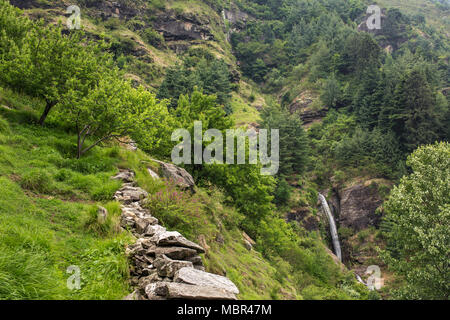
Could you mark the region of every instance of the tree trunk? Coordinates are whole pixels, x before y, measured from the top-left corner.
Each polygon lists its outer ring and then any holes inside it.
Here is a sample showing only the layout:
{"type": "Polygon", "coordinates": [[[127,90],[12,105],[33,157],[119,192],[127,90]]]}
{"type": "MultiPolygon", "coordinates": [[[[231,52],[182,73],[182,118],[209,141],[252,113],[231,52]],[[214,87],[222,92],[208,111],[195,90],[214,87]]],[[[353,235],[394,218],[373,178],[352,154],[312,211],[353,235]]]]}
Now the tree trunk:
{"type": "Polygon", "coordinates": [[[45,109],[44,111],[40,118],[39,122],[38,123],[39,125],[43,126],[44,123],[50,111],[56,104],[56,103],[48,101],[47,100],[45,109]]]}
{"type": "Polygon", "coordinates": [[[80,159],[82,154],[81,153],[82,148],[81,139],[81,134],[79,131],[78,135],[77,148],[77,159],[80,159]]]}

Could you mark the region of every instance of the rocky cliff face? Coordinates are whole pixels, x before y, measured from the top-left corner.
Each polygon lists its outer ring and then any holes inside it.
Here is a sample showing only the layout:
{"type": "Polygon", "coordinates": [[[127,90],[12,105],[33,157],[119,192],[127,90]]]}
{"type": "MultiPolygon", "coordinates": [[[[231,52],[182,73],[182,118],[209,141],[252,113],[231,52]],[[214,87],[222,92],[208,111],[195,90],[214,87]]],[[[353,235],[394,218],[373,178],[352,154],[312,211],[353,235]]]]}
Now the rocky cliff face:
{"type": "MultiPolygon", "coordinates": [[[[347,185],[335,185],[331,191],[324,194],[328,194],[327,200],[338,227],[341,241],[343,260],[348,266],[364,264],[367,261],[376,256],[376,252],[367,246],[371,247],[367,241],[373,242],[372,235],[368,230],[375,230],[379,229],[382,218],[382,214],[380,210],[385,195],[392,186],[392,182],[382,179],[358,179],[347,185]],[[365,242],[368,245],[361,245],[360,240],[365,242]],[[359,234],[364,234],[364,237],[359,234]]],[[[321,218],[326,225],[325,216],[321,218]]]]}
{"type": "Polygon", "coordinates": [[[327,114],[329,108],[325,107],[322,107],[318,109],[312,108],[312,103],[316,100],[320,98],[316,95],[309,91],[304,91],[297,97],[293,101],[289,106],[289,110],[291,114],[298,113],[305,127],[309,127],[312,123],[320,122],[327,114]]]}
{"type": "Polygon", "coordinates": [[[338,191],[339,204],[336,210],[338,213],[338,220],[341,226],[351,228],[355,233],[371,226],[378,227],[381,219],[380,215],[376,213],[376,209],[381,205],[383,201],[379,193],[377,183],[371,180],[345,188],[338,191]]]}

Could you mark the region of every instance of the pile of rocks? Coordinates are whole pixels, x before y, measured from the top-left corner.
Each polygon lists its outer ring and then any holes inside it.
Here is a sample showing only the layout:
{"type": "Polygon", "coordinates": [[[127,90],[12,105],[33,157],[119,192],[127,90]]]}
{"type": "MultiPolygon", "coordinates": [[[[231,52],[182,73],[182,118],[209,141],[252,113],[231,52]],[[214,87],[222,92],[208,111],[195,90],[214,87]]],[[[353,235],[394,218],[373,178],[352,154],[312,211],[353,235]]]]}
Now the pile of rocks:
{"type": "Polygon", "coordinates": [[[196,299],[235,300],[239,290],[228,278],[206,272],[200,255],[205,252],[204,248],[186,238],[176,231],[170,231],[158,224],[158,220],[143,206],[148,195],[146,191],[136,186],[134,182],[134,172],[125,169],[112,179],[122,180],[124,183],[121,189],[116,192],[113,198],[122,203],[121,227],[131,231],[137,239],[135,243],[127,248],[127,255],[131,262],[131,283],[137,289],[124,299],[134,300],[196,299]]]}

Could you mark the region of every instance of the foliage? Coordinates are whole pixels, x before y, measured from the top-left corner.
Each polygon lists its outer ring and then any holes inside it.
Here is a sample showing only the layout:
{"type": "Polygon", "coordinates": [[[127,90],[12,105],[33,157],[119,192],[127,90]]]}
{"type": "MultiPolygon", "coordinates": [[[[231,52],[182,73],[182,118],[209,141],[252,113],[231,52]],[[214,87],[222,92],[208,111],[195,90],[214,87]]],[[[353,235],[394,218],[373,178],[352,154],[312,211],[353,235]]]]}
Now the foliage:
{"type": "Polygon", "coordinates": [[[280,166],[278,174],[283,175],[288,175],[294,173],[302,174],[306,167],[308,160],[309,147],[308,144],[307,137],[298,114],[291,115],[286,111],[275,105],[271,105],[263,108],[261,115],[262,121],[260,122],[261,128],[272,130],[279,130],[279,134],[280,166]]]}
{"type": "Polygon", "coordinates": [[[181,95],[191,94],[195,88],[202,89],[205,94],[212,95],[216,95],[218,104],[224,106],[227,113],[231,112],[230,108],[231,90],[231,76],[225,61],[217,59],[213,56],[208,51],[199,49],[191,49],[184,58],[182,63],[168,69],[167,74],[162,84],[159,89],[157,97],[160,99],[167,99],[171,100],[170,107],[175,108],[178,100],[181,95]]]}
{"type": "Polygon", "coordinates": [[[68,93],[64,102],[65,106],[59,110],[61,122],[66,121],[75,126],[78,136],[77,142],[78,158],[97,145],[112,139],[117,139],[129,136],[135,139],[138,144],[142,144],[143,148],[157,152],[167,146],[167,142],[171,128],[171,119],[165,104],[157,102],[154,95],[148,92],[142,86],[136,89],[132,88],[131,84],[121,79],[117,72],[111,71],[109,76],[99,80],[97,85],[87,95],[80,98],[77,91],[73,90],[68,93]],[[85,147],[84,145],[88,138],[96,141],[85,147]]]}
{"type": "Polygon", "coordinates": [[[390,247],[382,253],[384,258],[393,270],[404,277],[407,284],[397,292],[398,297],[410,299],[449,299],[449,261],[450,235],[448,227],[450,220],[449,188],[450,166],[450,145],[444,142],[418,148],[408,159],[408,164],[412,169],[412,174],[404,177],[398,186],[392,190],[388,200],[384,205],[391,228],[387,235],[390,247]]]}
{"type": "MultiPolygon", "coordinates": [[[[61,101],[69,88],[77,88],[78,94],[83,95],[95,84],[100,75],[111,67],[112,60],[109,55],[101,53],[105,46],[100,42],[83,41],[83,34],[77,31],[71,32],[67,35],[63,35],[61,26],[45,26],[43,21],[34,22],[28,21],[20,27],[16,26],[22,23],[24,19],[17,16],[17,11],[13,10],[15,19],[11,22],[11,17],[0,19],[2,33],[0,43],[0,81],[27,94],[41,98],[47,103],[38,123],[42,125],[50,111],[61,101]]],[[[2,0],[0,5],[4,8],[9,6],[6,1],[2,0]]],[[[2,16],[9,13],[11,9],[2,10],[2,16]]]]}

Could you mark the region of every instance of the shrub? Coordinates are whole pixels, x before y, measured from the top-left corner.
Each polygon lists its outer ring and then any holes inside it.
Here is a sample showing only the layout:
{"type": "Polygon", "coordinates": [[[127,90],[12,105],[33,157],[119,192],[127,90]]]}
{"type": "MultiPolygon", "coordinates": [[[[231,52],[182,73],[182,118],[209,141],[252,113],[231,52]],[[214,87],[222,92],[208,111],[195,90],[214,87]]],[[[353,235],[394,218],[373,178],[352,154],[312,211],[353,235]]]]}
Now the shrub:
{"type": "Polygon", "coordinates": [[[165,45],[165,40],[163,36],[153,29],[151,28],[145,28],[141,33],[142,36],[145,41],[153,46],[158,47],[164,47],[165,45]]]}
{"type": "Polygon", "coordinates": [[[0,133],[6,133],[6,134],[10,132],[10,130],[8,122],[0,116],[0,133]]]}
{"type": "Polygon", "coordinates": [[[89,207],[85,220],[83,224],[86,229],[102,237],[111,236],[119,232],[120,230],[119,224],[120,208],[120,204],[114,202],[110,202],[105,206],[108,212],[105,222],[99,219],[99,206],[95,205],[89,207]]]}
{"type": "Polygon", "coordinates": [[[48,193],[53,190],[54,182],[50,174],[45,171],[41,169],[32,169],[32,170],[24,174],[20,181],[20,185],[25,189],[35,192],[42,193],[48,193]]]}
{"type": "Polygon", "coordinates": [[[192,237],[195,233],[197,224],[203,216],[202,211],[204,207],[199,197],[195,195],[191,196],[189,192],[181,191],[177,189],[174,183],[170,181],[166,181],[164,187],[159,191],[149,197],[148,206],[153,214],[166,226],[173,228],[175,227],[188,237],[192,237]]]}
{"type": "Polygon", "coordinates": [[[112,198],[114,194],[120,187],[121,183],[118,181],[110,181],[110,182],[102,184],[94,188],[90,192],[91,195],[93,200],[97,201],[108,200],[112,199],[112,198]]]}
{"type": "Polygon", "coordinates": [[[62,169],[58,171],[54,177],[57,181],[61,182],[70,180],[73,177],[74,173],[74,172],[68,169],[62,169]]]}

